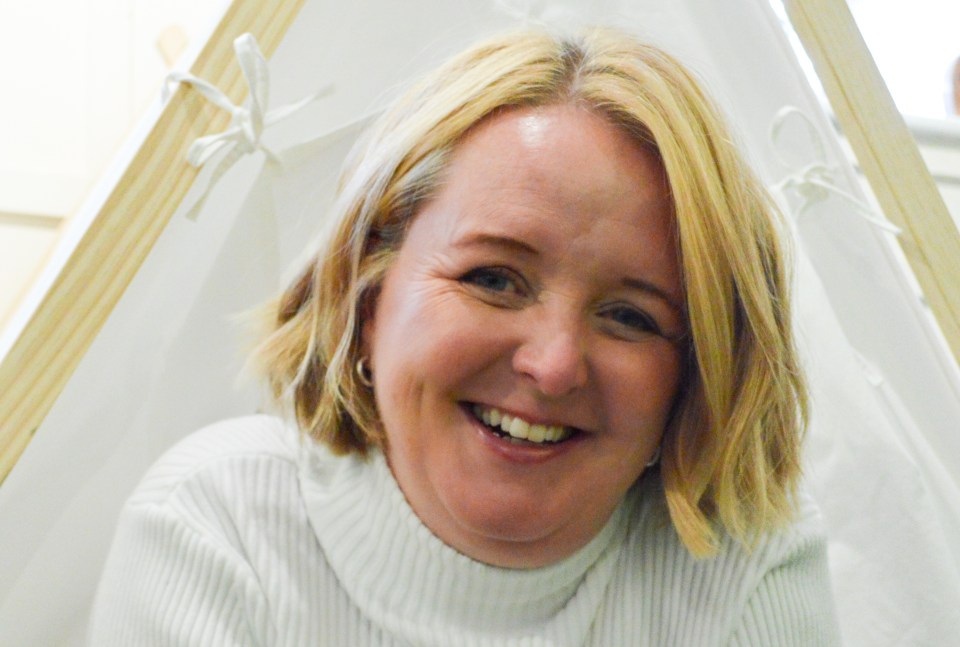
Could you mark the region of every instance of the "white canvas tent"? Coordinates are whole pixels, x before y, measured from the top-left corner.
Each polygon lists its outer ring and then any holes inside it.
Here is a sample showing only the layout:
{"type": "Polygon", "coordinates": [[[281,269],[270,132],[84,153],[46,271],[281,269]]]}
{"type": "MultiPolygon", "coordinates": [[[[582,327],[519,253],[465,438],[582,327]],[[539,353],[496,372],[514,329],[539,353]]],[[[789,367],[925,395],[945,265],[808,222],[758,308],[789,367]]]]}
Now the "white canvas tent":
{"type": "MultiPolygon", "coordinates": [[[[85,620],[118,510],[144,470],[166,447],[204,423],[257,410],[262,400],[257,387],[235,385],[243,354],[235,316],[272,295],[322,226],[340,165],[365,116],[373,113],[417,75],[474,39],[532,18],[559,25],[602,22],[616,24],[668,49],[699,71],[732,120],[752,161],[771,187],[815,161],[823,164],[830,184],[857,197],[859,189],[826,117],[811,93],[766,0],[499,2],[482,0],[328,3],[312,0],[235,0],[183,67],[223,89],[238,105],[246,91],[231,45],[239,34],[252,32],[270,58],[270,106],[288,105],[332,82],[334,92],[267,130],[264,139],[281,163],[256,152],[241,159],[211,187],[195,222],[186,217],[205,191],[212,167],[197,175],[185,156],[194,138],[227,128],[227,115],[184,86],[164,105],[158,104],[68,232],[49,271],[0,341],[0,538],[0,645],[82,645],[85,620]],[[770,125],[790,105],[810,120],[787,123],[773,142],[770,125]]],[[[815,399],[806,470],[830,531],[830,560],[846,645],[947,645],[960,634],[960,381],[949,347],[960,351],[959,239],[909,142],[899,139],[897,118],[863,52],[842,1],[815,0],[788,4],[830,93],[843,99],[833,104],[888,215],[902,230],[898,242],[837,193],[816,191],[800,177],[781,196],[794,215],[798,236],[798,326],[815,399]],[[902,259],[909,260],[947,341],[934,323],[902,259]]]]}

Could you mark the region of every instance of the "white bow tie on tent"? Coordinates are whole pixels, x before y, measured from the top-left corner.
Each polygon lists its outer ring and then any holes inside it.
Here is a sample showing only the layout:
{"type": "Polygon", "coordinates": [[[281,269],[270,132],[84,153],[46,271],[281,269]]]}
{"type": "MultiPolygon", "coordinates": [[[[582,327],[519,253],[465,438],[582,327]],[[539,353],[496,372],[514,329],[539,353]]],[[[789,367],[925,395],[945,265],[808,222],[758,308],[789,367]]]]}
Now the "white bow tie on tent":
{"type": "Polygon", "coordinates": [[[229,127],[223,132],[201,137],[195,140],[188,151],[187,161],[195,167],[202,167],[219,152],[227,151],[213,169],[209,182],[198,199],[187,212],[188,219],[195,221],[209,193],[219,180],[242,156],[261,151],[267,156],[268,160],[279,163],[279,159],[261,140],[264,129],[292,115],[314,101],[329,94],[334,88],[328,84],[313,94],[289,105],[267,110],[269,99],[269,68],[255,38],[248,32],[235,39],[234,46],[238,61],[249,88],[249,97],[243,106],[235,105],[223,91],[208,82],[189,73],[175,72],[168,75],[162,90],[164,102],[169,98],[171,84],[180,83],[190,85],[213,104],[230,113],[232,118],[229,127]]]}
{"type": "Polygon", "coordinates": [[[839,169],[827,164],[823,136],[808,115],[795,106],[783,106],[772,119],[769,134],[769,139],[775,154],[780,163],[789,168],[791,164],[786,158],[780,143],[780,135],[787,122],[792,119],[801,121],[807,129],[807,136],[815,151],[816,159],[769,187],[772,192],[785,195],[788,190],[793,190],[799,195],[801,202],[795,214],[798,219],[812,205],[828,198],[831,194],[841,198],[853,205],[860,216],[873,225],[895,235],[901,234],[901,229],[878,214],[877,211],[851,193],[842,189],[837,182],[836,175],[839,169]]]}

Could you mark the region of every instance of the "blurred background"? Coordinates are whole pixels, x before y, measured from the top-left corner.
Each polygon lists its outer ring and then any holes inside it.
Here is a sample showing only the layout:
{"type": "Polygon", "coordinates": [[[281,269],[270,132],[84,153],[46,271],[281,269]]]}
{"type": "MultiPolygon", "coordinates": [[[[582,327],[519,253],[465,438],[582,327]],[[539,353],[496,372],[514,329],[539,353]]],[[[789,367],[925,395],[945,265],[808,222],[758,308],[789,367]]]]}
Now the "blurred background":
{"type": "MultiPolygon", "coordinates": [[[[162,81],[189,45],[203,35],[212,18],[221,15],[225,0],[40,0],[33,3],[0,0],[0,84],[3,100],[0,104],[0,328],[7,321],[46,261],[66,219],[77,210],[148,107],[157,102],[162,81]]],[[[960,51],[960,3],[955,0],[849,0],[849,5],[896,102],[920,142],[924,156],[954,215],[960,214],[960,126],[956,67],[960,51]]],[[[779,0],[769,0],[789,33],[789,24],[779,0]]],[[[811,66],[803,61],[814,86],[819,86],[811,66]]],[[[802,59],[804,55],[796,38],[791,38],[802,59]]]]}
{"type": "Polygon", "coordinates": [[[162,81],[192,40],[198,38],[212,19],[222,13],[223,0],[40,0],[33,2],[0,0],[0,207],[0,327],[7,320],[50,254],[66,219],[75,212],[148,107],[158,100],[162,81]]]}

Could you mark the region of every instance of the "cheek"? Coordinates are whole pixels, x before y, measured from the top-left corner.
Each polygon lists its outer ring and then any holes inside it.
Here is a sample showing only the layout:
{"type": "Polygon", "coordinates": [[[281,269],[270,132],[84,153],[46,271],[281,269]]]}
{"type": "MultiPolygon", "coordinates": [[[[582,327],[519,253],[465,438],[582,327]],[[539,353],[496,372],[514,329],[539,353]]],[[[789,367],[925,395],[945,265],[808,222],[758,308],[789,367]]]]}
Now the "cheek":
{"type": "Polygon", "coordinates": [[[433,370],[453,362],[457,354],[451,355],[452,349],[464,344],[465,340],[475,338],[481,328],[479,322],[450,290],[423,291],[409,290],[383,305],[387,306],[378,312],[378,320],[381,324],[375,336],[375,348],[380,355],[410,364],[415,364],[426,370],[433,370]]]}
{"type": "Polygon", "coordinates": [[[636,427],[659,433],[667,421],[680,390],[681,374],[681,353],[667,342],[658,340],[656,349],[652,347],[633,357],[621,355],[618,359],[616,375],[610,376],[612,387],[607,394],[609,398],[629,426],[636,427]]]}
{"type": "Polygon", "coordinates": [[[389,424],[392,412],[401,409],[408,415],[430,415],[429,405],[438,397],[448,398],[457,392],[465,380],[489,359],[492,341],[496,336],[484,322],[452,287],[443,285],[423,286],[408,282],[406,290],[386,289],[376,315],[377,324],[372,335],[373,366],[377,379],[376,386],[384,420],[389,424]]]}

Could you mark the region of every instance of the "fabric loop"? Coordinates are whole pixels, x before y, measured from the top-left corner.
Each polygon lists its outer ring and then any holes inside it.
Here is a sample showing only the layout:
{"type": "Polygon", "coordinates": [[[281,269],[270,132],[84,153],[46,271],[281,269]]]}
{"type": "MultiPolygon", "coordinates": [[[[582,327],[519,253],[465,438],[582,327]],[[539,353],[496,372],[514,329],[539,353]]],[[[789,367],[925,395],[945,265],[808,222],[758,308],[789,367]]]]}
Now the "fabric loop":
{"type": "Polygon", "coordinates": [[[201,196],[188,212],[187,217],[192,220],[196,219],[207,196],[220,179],[242,156],[261,151],[273,162],[279,162],[278,158],[261,140],[264,129],[290,116],[312,102],[331,93],[332,85],[326,85],[315,93],[295,103],[268,111],[269,99],[269,71],[266,60],[253,36],[245,32],[234,41],[234,48],[240,67],[248,86],[249,95],[245,105],[235,105],[226,94],[212,84],[189,73],[175,72],[168,75],[162,89],[164,102],[169,98],[171,84],[186,84],[199,92],[206,99],[231,115],[231,121],[226,131],[197,138],[188,150],[187,160],[193,167],[202,167],[219,153],[226,152],[214,168],[209,183],[201,196]]]}
{"type": "Polygon", "coordinates": [[[808,138],[815,150],[815,160],[770,187],[772,191],[784,192],[789,189],[798,194],[802,201],[797,211],[797,217],[801,216],[810,206],[836,196],[845,200],[855,207],[859,216],[871,224],[898,236],[902,230],[881,216],[876,210],[853,194],[841,188],[836,179],[838,168],[827,163],[827,155],[823,137],[809,116],[795,106],[785,106],[777,112],[772,121],[769,133],[769,138],[775,155],[778,161],[787,168],[793,166],[783,154],[783,150],[780,146],[780,135],[784,126],[791,118],[800,120],[806,125],[808,138]]]}

